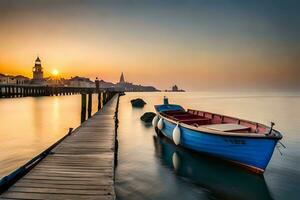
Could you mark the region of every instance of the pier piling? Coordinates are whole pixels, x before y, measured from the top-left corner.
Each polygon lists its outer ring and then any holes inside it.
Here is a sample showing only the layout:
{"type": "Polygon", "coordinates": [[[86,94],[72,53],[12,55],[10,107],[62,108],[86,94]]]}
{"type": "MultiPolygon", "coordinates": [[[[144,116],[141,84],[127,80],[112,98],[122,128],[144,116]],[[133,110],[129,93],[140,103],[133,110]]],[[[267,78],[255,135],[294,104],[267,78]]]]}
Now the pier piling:
{"type": "Polygon", "coordinates": [[[92,93],[89,93],[88,96],[88,117],[89,119],[92,115],[92,93]]]}
{"type": "Polygon", "coordinates": [[[102,93],[98,92],[98,112],[101,108],[101,94],[102,93]]]}
{"type": "Polygon", "coordinates": [[[81,96],[81,123],[83,123],[86,119],[86,94],[82,93],[81,96]]]}

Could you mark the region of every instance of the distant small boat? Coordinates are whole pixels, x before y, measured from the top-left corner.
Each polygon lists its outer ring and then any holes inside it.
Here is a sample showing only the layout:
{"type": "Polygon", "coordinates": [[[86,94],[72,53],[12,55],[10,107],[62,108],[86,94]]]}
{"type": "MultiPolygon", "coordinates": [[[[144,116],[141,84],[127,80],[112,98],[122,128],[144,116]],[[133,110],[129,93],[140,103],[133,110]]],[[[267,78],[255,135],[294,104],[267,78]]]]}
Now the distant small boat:
{"type": "Polygon", "coordinates": [[[273,128],[274,123],[271,124],[271,127],[258,123],[214,113],[207,112],[188,109],[187,111],[179,105],[169,104],[166,97],[163,105],[155,105],[155,109],[157,114],[152,123],[158,132],[170,139],[176,144],[195,151],[212,155],[238,164],[256,173],[263,174],[272,156],[275,147],[278,141],[282,138],[282,134],[273,128]]]}

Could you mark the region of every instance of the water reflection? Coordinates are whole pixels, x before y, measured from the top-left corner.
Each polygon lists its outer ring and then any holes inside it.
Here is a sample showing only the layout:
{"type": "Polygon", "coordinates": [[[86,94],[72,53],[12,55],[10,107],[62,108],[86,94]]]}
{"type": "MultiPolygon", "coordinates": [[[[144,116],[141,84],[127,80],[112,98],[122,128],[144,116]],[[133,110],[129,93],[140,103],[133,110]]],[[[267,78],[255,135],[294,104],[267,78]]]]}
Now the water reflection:
{"type": "Polygon", "coordinates": [[[229,199],[269,199],[273,199],[266,184],[264,177],[253,174],[237,167],[216,159],[201,155],[176,146],[167,139],[154,136],[153,138],[155,149],[155,153],[158,157],[163,165],[174,171],[179,176],[185,178],[197,185],[208,190],[208,198],[229,199]]]}
{"type": "MultiPolygon", "coordinates": [[[[65,135],[70,127],[76,128],[80,123],[80,108],[81,102],[80,95],[72,95],[68,96],[35,97],[5,99],[7,98],[0,99],[0,170],[0,178],[10,173],[47,148],[65,135]]],[[[93,114],[97,108],[97,96],[94,94],[93,109],[93,114]]]]}
{"type": "MultiPolygon", "coordinates": [[[[36,136],[40,135],[38,133],[43,131],[44,128],[42,123],[44,120],[43,111],[42,113],[43,107],[42,109],[43,103],[43,99],[39,98],[35,98],[31,103],[32,109],[31,115],[33,126],[34,132],[32,132],[36,134],[36,136]]],[[[50,106],[52,105],[47,105],[50,106]]]]}

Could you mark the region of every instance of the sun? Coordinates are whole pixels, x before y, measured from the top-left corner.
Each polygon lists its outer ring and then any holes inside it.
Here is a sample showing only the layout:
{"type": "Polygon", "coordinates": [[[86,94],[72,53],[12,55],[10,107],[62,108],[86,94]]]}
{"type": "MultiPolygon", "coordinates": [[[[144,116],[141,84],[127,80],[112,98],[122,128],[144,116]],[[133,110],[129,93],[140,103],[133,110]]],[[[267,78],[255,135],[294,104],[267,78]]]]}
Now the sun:
{"type": "Polygon", "coordinates": [[[51,73],[52,73],[53,76],[57,76],[59,74],[59,70],[55,69],[53,69],[51,73]]]}

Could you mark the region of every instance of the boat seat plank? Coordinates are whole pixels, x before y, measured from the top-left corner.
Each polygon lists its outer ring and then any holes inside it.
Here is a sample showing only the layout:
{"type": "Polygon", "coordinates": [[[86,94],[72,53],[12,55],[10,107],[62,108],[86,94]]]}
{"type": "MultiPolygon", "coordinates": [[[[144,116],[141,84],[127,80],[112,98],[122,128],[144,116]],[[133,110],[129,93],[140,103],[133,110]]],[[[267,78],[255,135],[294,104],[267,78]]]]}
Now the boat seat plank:
{"type": "Polygon", "coordinates": [[[207,122],[211,120],[207,118],[195,118],[193,119],[183,119],[178,121],[183,122],[189,122],[202,121],[207,121],[207,122]]]}
{"type": "Polygon", "coordinates": [[[229,132],[242,131],[248,131],[250,129],[251,131],[251,128],[249,127],[238,124],[231,123],[228,123],[224,124],[215,124],[200,126],[206,128],[213,130],[225,132],[229,132]]]}

